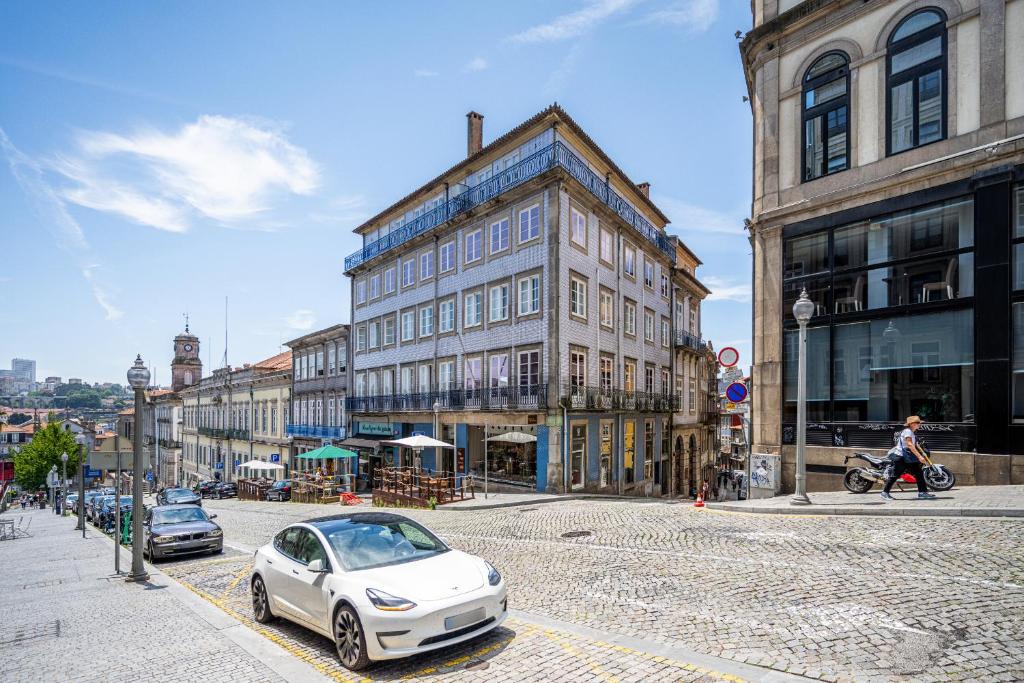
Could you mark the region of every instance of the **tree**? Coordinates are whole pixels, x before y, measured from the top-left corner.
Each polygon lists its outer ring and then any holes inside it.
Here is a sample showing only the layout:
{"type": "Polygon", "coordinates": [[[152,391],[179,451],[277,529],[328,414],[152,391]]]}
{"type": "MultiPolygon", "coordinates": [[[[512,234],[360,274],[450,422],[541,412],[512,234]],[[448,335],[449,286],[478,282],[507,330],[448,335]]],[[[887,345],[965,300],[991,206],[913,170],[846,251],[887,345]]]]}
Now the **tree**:
{"type": "Polygon", "coordinates": [[[14,457],[16,481],[23,490],[32,491],[45,485],[48,473],[55,464],[59,473],[63,473],[61,458],[62,453],[68,452],[67,471],[72,475],[78,471],[80,459],[80,446],[75,442],[74,434],[62,429],[59,423],[51,422],[44,428],[35,432],[32,441],[24,446],[14,457]]]}
{"type": "Polygon", "coordinates": [[[8,418],[8,424],[13,425],[18,425],[26,423],[31,421],[32,417],[27,414],[19,412],[13,412],[8,418]]]}

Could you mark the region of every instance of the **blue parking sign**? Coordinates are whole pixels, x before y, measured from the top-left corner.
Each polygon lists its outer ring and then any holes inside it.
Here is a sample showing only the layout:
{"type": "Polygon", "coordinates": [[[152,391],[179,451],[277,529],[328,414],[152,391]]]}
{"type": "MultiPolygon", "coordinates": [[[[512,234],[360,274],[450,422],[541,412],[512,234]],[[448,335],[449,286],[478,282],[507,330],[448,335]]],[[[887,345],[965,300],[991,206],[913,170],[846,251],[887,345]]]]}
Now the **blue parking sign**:
{"type": "Polygon", "coordinates": [[[280,459],[280,454],[278,453],[272,453],[270,457],[270,461],[273,463],[279,463],[280,459]]]}

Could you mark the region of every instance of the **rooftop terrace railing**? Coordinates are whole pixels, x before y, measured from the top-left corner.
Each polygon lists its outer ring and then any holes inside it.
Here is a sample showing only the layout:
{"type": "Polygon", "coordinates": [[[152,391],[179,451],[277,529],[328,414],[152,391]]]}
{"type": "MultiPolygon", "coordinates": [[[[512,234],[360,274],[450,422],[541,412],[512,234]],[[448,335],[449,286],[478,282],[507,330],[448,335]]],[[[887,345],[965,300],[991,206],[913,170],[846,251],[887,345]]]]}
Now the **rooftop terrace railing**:
{"type": "Polygon", "coordinates": [[[390,234],[368,244],[345,259],[345,270],[348,271],[427,232],[433,228],[495,197],[516,187],[556,166],[563,168],[595,196],[608,206],[641,236],[673,260],[675,253],[669,238],[652,224],[611,188],[606,180],[594,172],[562,142],[555,142],[442,204],[410,221],[390,234]]]}

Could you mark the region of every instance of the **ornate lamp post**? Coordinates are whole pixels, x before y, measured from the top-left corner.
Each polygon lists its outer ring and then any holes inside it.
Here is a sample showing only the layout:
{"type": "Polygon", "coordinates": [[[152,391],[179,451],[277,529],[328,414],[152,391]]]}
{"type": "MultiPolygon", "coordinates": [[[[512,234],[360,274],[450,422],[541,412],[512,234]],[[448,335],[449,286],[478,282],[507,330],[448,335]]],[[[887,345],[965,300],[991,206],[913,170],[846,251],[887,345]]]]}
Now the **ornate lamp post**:
{"type": "Polygon", "coordinates": [[[75,439],[79,447],[80,462],[79,465],[79,482],[78,489],[79,495],[77,503],[78,515],[78,522],[75,530],[81,530],[84,539],[86,531],[84,516],[85,490],[85,478],[87,463],[87,450],[85,446],[86,440],[84,434],[78,434],[75,439]]]}
{"type": "MultiPolygon", "coordinates": [[[[68,454],[65,450],[61,455],[63,482],[62,491],[62,495],[65,501],[68,495],[68,486],[66,465],[69,458],[68,454]]],[[[67,515],[66,504],[62,501],[60,513],[62,517],[67,515]]]]}
{"type": "MultiPolygon", "coordinates": [[[[134,364],[127,372],[127,379],[134,391],[134,413],[133,442],[134,448],[133,487],[132,496],[133,500],[132,523],[132,568],[126,580],[136,582],[147,581],[149,577],[145,569],[143,557],[143,518],[144,514],[142,481],[144,476],[142,435],[143,431],[143,419],[144,391],[150,380],[150,373],[143,363],[139,354],[134,364]]],[[[120,507],[120,499],[115,503],[120,507]]]]}
{"type": "Polygon", "coordinates": [[[807,505],[811,503],[806,492],[806,417],[806,343],[807,325],[814,313],[815,305],[808,297],[805,287],[793,307],[793,314],[799,325],[798,362],[797,430],[796,453],[795,492],[790,502],[794,505],[807,505]]]}

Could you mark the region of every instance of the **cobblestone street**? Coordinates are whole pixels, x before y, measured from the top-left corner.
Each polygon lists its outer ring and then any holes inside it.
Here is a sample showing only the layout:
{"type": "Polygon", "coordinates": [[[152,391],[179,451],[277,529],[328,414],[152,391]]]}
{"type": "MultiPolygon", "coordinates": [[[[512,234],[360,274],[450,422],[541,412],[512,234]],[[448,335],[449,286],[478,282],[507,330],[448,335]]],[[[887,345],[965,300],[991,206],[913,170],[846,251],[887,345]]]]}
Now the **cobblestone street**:
{"type": "MultiPolygon", "coordinates": [[[[658,651],[694,652],[822,680],[1021,680],[1024,676],[1024,557],[1020,540],[1024,521],[985,519],[761,516],[697,510],[685,504],[626,501],[568,501],[535,506],[473,511],[407,511],[458,548],[483,556],[500,568],[509,585],[512,618],[489,636],[428,656],[375,666],[368,673],[374,679],[435,676],[464,679],[569,680],[693,680],[730,678],[736,674],[658,651]]],[[[163,565],[162,570],[338,681],[354,678],[337,665],[331,642],[283,622],[264,627],[252,623],[247,584],[250,552],[288,522],[336,512],[323,506],[231,501],[209,501],[238,556],[163,565]]]]}

